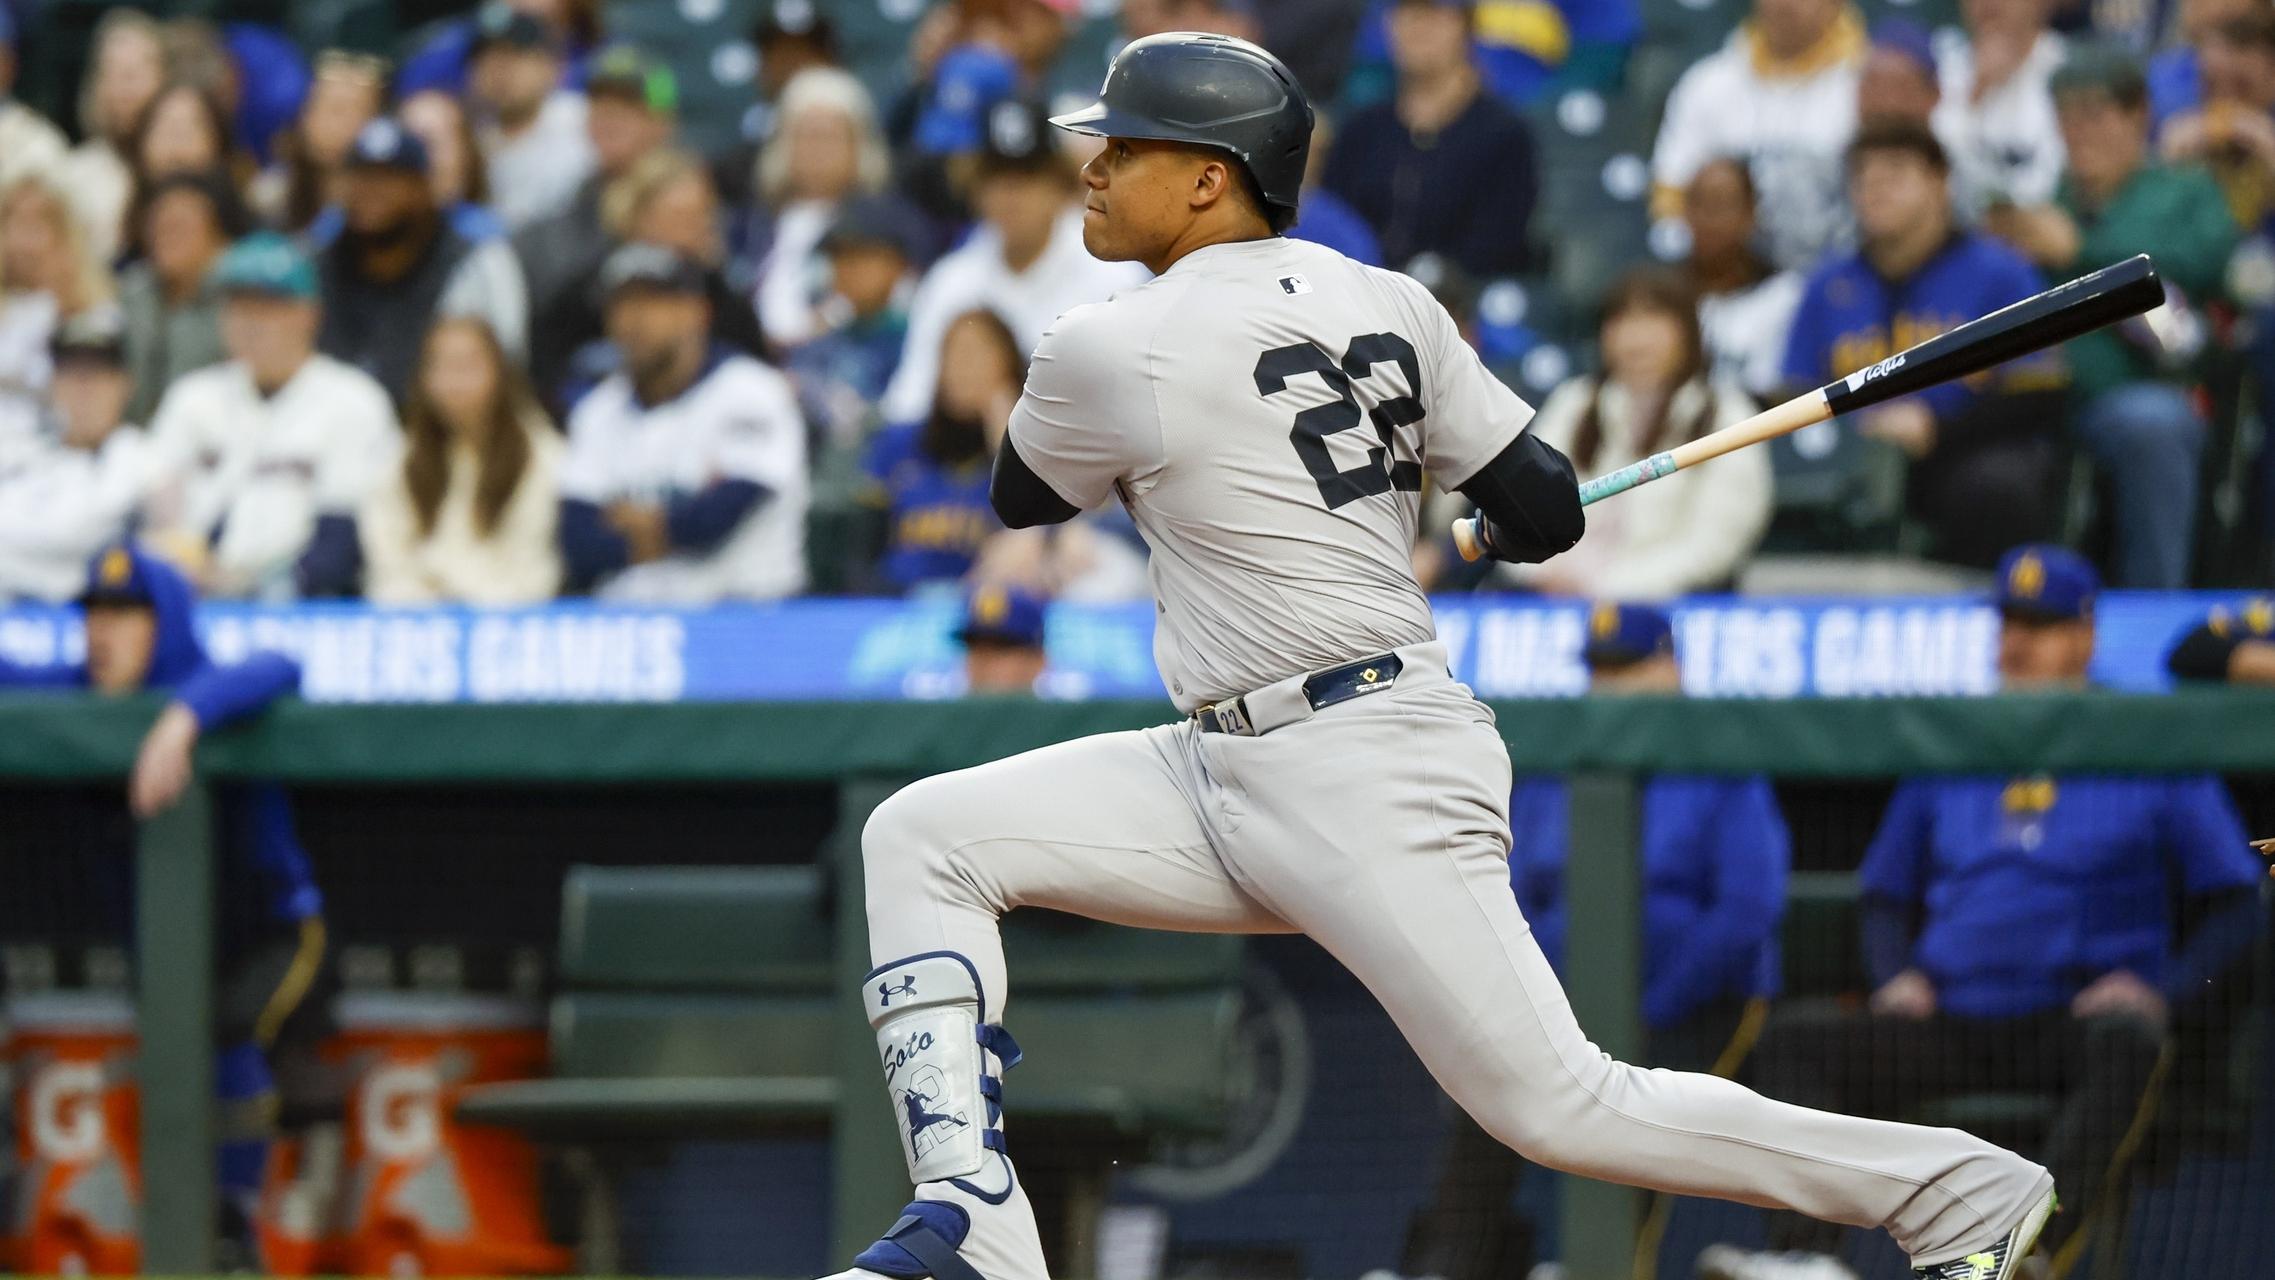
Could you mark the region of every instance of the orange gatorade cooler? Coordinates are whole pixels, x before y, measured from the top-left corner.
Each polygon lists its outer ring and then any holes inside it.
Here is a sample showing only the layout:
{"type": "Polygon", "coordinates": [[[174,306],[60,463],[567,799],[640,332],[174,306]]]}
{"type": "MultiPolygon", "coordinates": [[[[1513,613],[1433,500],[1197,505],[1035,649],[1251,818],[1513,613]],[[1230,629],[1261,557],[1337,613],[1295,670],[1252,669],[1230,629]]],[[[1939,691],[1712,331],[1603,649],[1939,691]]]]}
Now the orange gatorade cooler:
{"type": "Polygon", "coordinates": [[[341,1035],[324,1050],[349,1081],[345,1150],[347,1199],[337,1228],[335,1265],[351,1274],[392,1276],[533,1274],[565,1271],[573,1255],[548,1240],[541,1221],[537,1150],[521,1136],[487,1127],[459,1126],[451,1119],[457,1095],[470,1086],[543,1075],[548,1054],[541,1010],[533,1002],[479,995],[381,992],[345,994],[336,1005],[341,1035]]]}
{"type": "Polygon", "coordinates": [[[133,1006],[122,993],[52,992],[13,996],[4,1005],[9,1029],[5,1052],[13,1078],[18,1188],[5,1242],[5,1264],[11,1272],[52,1275],[133,1275],[139,1264],[139,1197],[138,1097],[133,1076],[136,1041],[133,1006]]]}

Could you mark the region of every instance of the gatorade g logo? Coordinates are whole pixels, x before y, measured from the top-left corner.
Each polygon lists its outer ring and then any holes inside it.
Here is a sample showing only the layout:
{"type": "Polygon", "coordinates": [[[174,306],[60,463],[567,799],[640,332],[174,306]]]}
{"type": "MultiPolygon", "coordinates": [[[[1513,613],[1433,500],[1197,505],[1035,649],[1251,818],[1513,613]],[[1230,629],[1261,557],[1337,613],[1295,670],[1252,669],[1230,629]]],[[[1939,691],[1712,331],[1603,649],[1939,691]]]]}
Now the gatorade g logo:
{"type": "Polygon", "coordinates": [[[107,1135],[102,1107],[105,1084],[102,1067],[94,1062],[59,1062],[38,1069],[29,1089],[29,1109],[34,1149],[42,1159],[59,1164],[89,1164],[104,1152],[107,1135]]]}
{"type": "Polygon", "coordinates": [[[388,1063],[375,1068],[365,1078],[360,1088],[360,1131],[365,1147],[383,1160],[413,1163],[431,1156],[440,1146],[439,1078],[431,1063],[388,1063]]]}

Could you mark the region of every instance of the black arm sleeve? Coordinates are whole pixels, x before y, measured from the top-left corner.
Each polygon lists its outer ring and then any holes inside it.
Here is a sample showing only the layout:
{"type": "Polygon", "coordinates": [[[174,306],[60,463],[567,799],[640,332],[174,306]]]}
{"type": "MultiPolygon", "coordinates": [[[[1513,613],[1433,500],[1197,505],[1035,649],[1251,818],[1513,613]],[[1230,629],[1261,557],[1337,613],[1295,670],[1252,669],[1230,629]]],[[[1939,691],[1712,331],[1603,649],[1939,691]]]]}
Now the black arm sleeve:
{"type": "Polygon", "coordinates": [[[1039,525],[1062,523],[1080,514],[1079,509],[1066,501],[1021,459],[1010,438],[1006,436],[997,453],[990,486],[990,502],[998,516],[1009,529],[1021,529],[1039,525]]]}
{"type": "Polygon", "coordinates": [[[1458,489],[1477,506],[1483,518],[1480,527],[1488,553],[1494,559],[1514,563],[1541,563],[1577,544],[1585,528],[1574,467],[1564,455],[1528,432],[1520,436],[1458,489]]]}

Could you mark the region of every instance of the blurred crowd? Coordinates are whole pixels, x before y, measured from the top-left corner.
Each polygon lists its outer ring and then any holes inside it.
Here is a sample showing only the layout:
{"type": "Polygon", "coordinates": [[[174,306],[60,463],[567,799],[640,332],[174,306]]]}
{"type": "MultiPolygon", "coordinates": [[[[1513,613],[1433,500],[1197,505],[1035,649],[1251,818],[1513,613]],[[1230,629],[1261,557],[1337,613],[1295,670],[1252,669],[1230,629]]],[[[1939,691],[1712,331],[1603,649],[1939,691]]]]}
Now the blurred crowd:
{"type": "Polygon", "coordinates": [[[754,29],[708,33],[724,5],[597,6],[589,0],[489,0],[383,36],[251,10],[220,19],[112,6],[74,44],[61,7],[0,0],[0,600],[66,600],[98,547],[135,535],[218,598],[514,605],[573,595],[662,603],[1004,588],[1060,599],[1142,596],[1145,549],[1117,510],[1052,530],[1004,531],[985,501],[989,465],[1036,340],[1060,313],[1144,279],[1142,267],[1094,260],[1080,243],[1083,141],[1048,126],[1052,109],[1092,91],[1121,40],[1190,28],[1264,40],[1289,60],[1325,109],[1296,234],[1424,280],[1493,363],[1542,407],[1537,429],[1591,475],[1719,427],[2059,281],[2150,251],[2168,283],[2168,305],[2142,321],[1726,459],[1596,510],[1581,548],[1542,567],[1465,570],[1440,538],[1452,499],[1434,498],[1415,550],[1426,585],[1650,599],[1742,586],[1765,551],[1884,554],[1985,570],[2013,545],[2050,538],[2082,547],[2120,587],[2173,588],[2265,574],[2275,475],[2255,408],[2275,360],[2275,8],[2260,0],[2107,5],[2057,0],[1971,0],[1870,14],[1841,0],[1758,0],[1701,35],[1695,5],[1656,0],[1122,0],[768,0],[754,29]],[[1575,287],[1580,226],[1553,200],[1572,143],[1609,115],[1656,122],[1599,182],[1649,215],[1609,269],[1575,287]],[[9,95],[33,69],[48,101],[9,95]]]}

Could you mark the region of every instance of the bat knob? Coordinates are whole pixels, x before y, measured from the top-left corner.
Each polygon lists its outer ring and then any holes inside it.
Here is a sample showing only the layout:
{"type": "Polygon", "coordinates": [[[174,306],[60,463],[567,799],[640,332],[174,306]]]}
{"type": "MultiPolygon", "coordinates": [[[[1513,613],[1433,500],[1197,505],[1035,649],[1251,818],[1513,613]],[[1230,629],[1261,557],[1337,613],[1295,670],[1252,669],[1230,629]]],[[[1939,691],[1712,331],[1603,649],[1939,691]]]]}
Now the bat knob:
{"type": "Polygon", "coordinates": [[[1453,523],[1451,532],[1457,548],[1464,561],[1473,563],[1484,557],[1485,551],[1479,527],[1479,520],[1475,518],[1463,518],[1453,523]]]}

